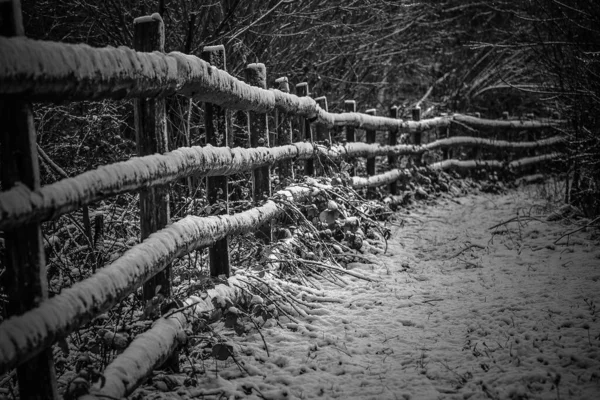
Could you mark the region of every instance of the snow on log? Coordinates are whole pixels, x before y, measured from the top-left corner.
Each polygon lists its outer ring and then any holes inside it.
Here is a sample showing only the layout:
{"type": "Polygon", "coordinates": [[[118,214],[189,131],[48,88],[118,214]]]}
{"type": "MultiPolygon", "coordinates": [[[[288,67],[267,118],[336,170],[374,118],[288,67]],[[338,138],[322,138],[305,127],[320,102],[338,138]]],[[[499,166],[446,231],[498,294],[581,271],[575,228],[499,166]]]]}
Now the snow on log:
{"type": "MultiPolygon", "coordinates": [[[[417,155],[429,150],[457,146],[481,146],[493,148],[522,149],[538,148],[557,144],[563,141],[563,137],[556,137],[530,142],[511,142],[472,137],[453,137],[440,140],[421,146],[399,144],[394,146],[356,142],[328,147],[302,142],[271,148],[253,148],[249,149],[206,146],[202,147],[180,148],[169,153],[138,157],[122,162],[100,167],[71,178],[65,179],[32,192],[25,185],[17,185],[9,190],[0,193],[0,230],[13,228],[27,222],[49,220],[103,198],[152,186],[165,184],[191,175],[204,176],[229,175],[250,170],[286,159],[306,159],[318,155],[334,159],[344,157],[369,157],[391,155],[417,155]]],[[[462,168],[469,168],[463,163],[462,168]]]]}
{"type": "MultiPolygon", "coordinates": [[[[276,202],[270,200],[263,205],[237,214],[205,217],[188,216],[159,231],[152,234],[144,241],[125,252],[122,256],[87,279],[77,283],[23,315],[15,316],[0,322],[0,375],[38,353],[61,337],[65,337],[96,316],[107,311],[134,291],[175,259],[184,255],[195,249],[204,248],[225,237],[251,231],[281,214],[283,210],[276,202]]],[[[320,190],[309,182],[309,186],[293,185],[277,193],[274,197],[298,202],[320,190]]]]}
{"type": "Polygon", "coordinates": [[[553,160],[559,158],[564,155],[560,153],[554,152],[537,156],[529,157],[524,158],[512,161],[508,164],[509,168],[514,169],[546,161],[553,160]]]}
{"type": "Polygon", "coordinates": [[[373,187],[384,185],[388,184],[397,180],[404,177],[412,177],[411,172],[407,169],[394,169],[381,174],[368,177],[352,177],[352,185],[354,188],[373,187]]]}
{"type": "Polygon", "coordinates": [[[274,89],[264,89],[249,85],[195,56],[174,52],[167,54],[156,52],[137,52],[127,47],[111,47],[95,48],[85,44],[73,44],[35,40],[22,37],[0,37],[0,95],[15,95],[26,96],[32,101],[46,101],[112,99],[164,96],[181,94],[231,109],[248,111],[267,112],[278,108],[287,113],[304,116],[329,127],[344,125],[373,130],[396,130],[421,131],[447,125],[453,120],[461,123],[483,128],[522,128],[533,129],[555,126],[561,121],[499,120],[488,120],[459,114],[448,117],[438,117],[417,121],[411,121],[357,113],[330,113],[321,108],[313,99],[307,96],[300,97],[274,89]]]}
{"type": "Polygon", "coordinates": [[[32,191],[22,184],[0,194],[0,230],[9,229],[24,223],[36,220],[48,220],[77,209],[83,205],[114,195],[140,189],[146,187],[165,184],[177,179],[193,175],[202,176],[211,176],[228,175],[245,171],[264,165],[270,165],[279,160],[295,158],[302,159],[312,157],[314,152],[312,145],[306,142],[272,148],[255,148],[249,149],[205,146],[199,147],[181,148],[168,153],[133,158],[129,160],[104,166],[43,187],[36,191],[32,191]]]}
{"type": "Polygon", "coordinates": [[[557,136],[535,141],[512,142],[475,137],[461,136],[456,136],[435,141],[423,146],[424,150],[434,150],[440,148],[467,146],[477,146],[490,148],[507,149],[511,150],[528,149],[540,148],[559,144],[565,141],[565,137],[557,136]]]}
{"type": "Polygon", "coordinates": [[[555,127],[565,121],[558,120],[546,120],[542,121],[532,120],[495,120],[480,118],[459,114],[452,115],[452,120],[474,127],[483,128],[526,129],[537,129],[555,127]]]}
{"type": "Polygon", "coordinates": [[[507,163],[495,160],[458,160],[454,159],[446,160],[431,164],[429,167],[433,169],[438,169],[445,170],[453,167],[461,169],[470,169],[482,167],[501,168],[516,169],[525,166],[534,164],[559,158],[563,154],[556,152],[546,154],[537,156],[518,159],[507,163]]]}
{"type": "Polygon", "coordinates": [[[423,147],[411,145],[383,145],[375,143],[368,144],[363,142],[353,142],[342,145],[332,146],[331,148],[327,149],[323,147],[318,147],[318,153],[319,153],[331,158],[346,157],[370,157],[392,155],[417,155],[427,150],[423,147]]]}
{"type": "Polygon", "coordinates": [[[106,380],[105,385],[100,389],[92,390],[90,395],[82,396],[78,400],[89,400],[101,398],[123,398],[129,394],[155,369],[164,363],[180,343],[184,343],[186,339],[184,331],[189,325],[189,321],[204,317],[209,313],[209,320],[215,319],[211,317],[218,314],[220,310],[215,308],[215,303],[220,304],[222,308],[226,308],[231,304],[236,304],[243,300],[243,290],[247,285],[234,276],[227,279],[229,284],[218,284],[212,289],[206,290],[206,297],[192,296],[184,301],[180,311],[155,321],[151,329],[137,336],[124,352],[118,355],[106,368],[102,373],[106,380]]]}
{"type": "Polygon", "coordinates": [[[0,93],[4,95],[23,95],[34,101],[89,100],[105,98],[123,98],[163,96],[175,93],[178,86],[177,65],[176,59],[157,52],[151,53],[141,53],[126,47],[112,47],[96,48],[83,44],[69,44],[46,41],[39,41],[21,37],[0,37],[0,93]]]}
{"type": "Polygon", "coordinates": [[[465,160],[449,159],[443,161],[437,162],[429,165],[430,168],[444,170],[452,168],[465,169],[472,169],[482,167],[498,168],[502,168],[506,165],[500,161],[494,160],[465,160]]]}

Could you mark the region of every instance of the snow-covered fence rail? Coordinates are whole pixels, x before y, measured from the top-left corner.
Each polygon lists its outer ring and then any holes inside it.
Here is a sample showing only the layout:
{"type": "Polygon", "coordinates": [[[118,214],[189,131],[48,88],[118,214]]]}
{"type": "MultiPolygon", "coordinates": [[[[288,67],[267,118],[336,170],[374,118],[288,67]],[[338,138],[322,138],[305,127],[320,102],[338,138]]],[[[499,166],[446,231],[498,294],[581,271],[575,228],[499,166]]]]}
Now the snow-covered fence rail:
{"type": "MultiPolygon", "coordinates": [[[[293,177],[292,160],[306,160],[305,174],[313,175],[313,159],[367,158],[369,177],[352,176],[352,186],[356,188],[390,185],[392,193],[397,190],[396,181],[412,174],[409,169],[395,168],[400,156],[419,156],[439,149],[472,146],[515,151],[557,146],[563,140],[557,136],[539,140],[514,142],[471,137],[452,137],[421,144],[420,132],[436,129],[448,129],[457,124],[483,129],[553,129],[558,121],[496,121],[456,114],[424,119],[415,111],[412,120],[398,119],[398,108],[390,109],[390,118],[356,111],[356,102],[348,100],[343,113],[328,112],[326,98],[311,99],[306,82],[297,86],[297,95],[290,94],[287,80],[278,80],[279,89],[267,89],[264,67],[257,63],[249,68],[246,83],[226,73],[223,46],[208,47],[201,58],[176,52],[165,54],[162,21],[157,14],[135,20],[134,48],[103,48],[32,40],[24,37],[18,0],[0,0],[0,102],[2,191],[0,195],[0,226],[6,242],[6,266],[9,318],[0,323],[0,375],[16,366],[21,398],[58,399],[51,345],[109,309],[141,286],[151,294],[158,285],[168,292],[169,282],[157,283],[147,290],[146,285],[175,259],[193,250],[211,246],[220,240],[227,249],[227,236],[260,229],[269,237],[265,224],[285,211],[282,200],[298,201],[319,189],[317,182],[307,186],[293,185],[271,197],[269,168],[279,163],[281,176],[286,179],[293,177]],[[31,101],[52,102],[135,98],[140,157],[104,166],[46,186],[40,184],[31,101]],[[88,278],[50,299],[47,294],[44,252],[40,224],[98,200],[132,191],[140,191],[142,200],[142,242],[88,278]],[[271,198],[259,206],[237,214],[206,217],[189,216],[172,224],[168,220],[168,198],[164,187],[175,180],[191,176],[211,178],[209,187],[223,186],[224,176],[253,170],[256,200],[266,197],[271,198]],[[168,152],[166,148],[164,98],[178,94],[206,103],[207,138],[218,140],[211,146],[179,148],[168,152]],[[231,148],[217,141],[225,137],[224,109],[247,111],[250,115],[251,148],[231,148]],[[282,125],[277,147],[269,147],[266,115],[275,111],[282,122],[290,116],[303,116],[301,131],[305,142],[291,144],[291,121],[282,125]],[[332,143],[327,128],[346,126],[346,145],[332,143]],[[389,171],[377,175],[377,158],[388,156],[389,171]],[[368,143],[356,142],[355,129],[368,130],[368,143]],[[412,144],[397,144],[399,134],[413,132],[412,144]],[[388,144],[375,144],[378,131],[388,131],[388,144]]],[[[558,157],[558,152],[510,161],[484,160],[446,160],[431,164],[431,168],[518,167],[558,157]]],[[[101,394],[123,398],[150,370],[140,371],[116,392],[101,394]]],[[[214,274],[230,275],[228,266],[216,268],[214,274]]]]}
{"type": "MultiPolygon", "coordinates": [[[[129,160],[100,167],[40,188],[34,191],[21,184],[0,193],[0,230],[10,230],[22,224],[40,221],[47,221],[91,203],[108,197],[149,187],[162,185],[193,175],[197,177],[222,176],[253,170],[260,167],[273,165],[280,161],[293,159],[304,160],[317,156],[332,159],[363,157],[417,155],[445,147],[462,146],[483,146],[491,148],[524,149],[540,148],[561,143],[563,138],[557,136],[535,142],[511,142],[469,137],[456,137],[438,140],[421,146],[400,144],[394,145],[366,144],[358,142],[334,145],[329,147],[303,142],[271,148],[260,147],[251,149],[206,146],[200,147],[180,148],[168,153],[133,158],[129,160]]],[[[502,165],[483,162],[453,162],[450,160],[437,166],[467,166],[502,165]]],[[[510,166],[517,166],[519,162],[513,162],[510,166]]]]}

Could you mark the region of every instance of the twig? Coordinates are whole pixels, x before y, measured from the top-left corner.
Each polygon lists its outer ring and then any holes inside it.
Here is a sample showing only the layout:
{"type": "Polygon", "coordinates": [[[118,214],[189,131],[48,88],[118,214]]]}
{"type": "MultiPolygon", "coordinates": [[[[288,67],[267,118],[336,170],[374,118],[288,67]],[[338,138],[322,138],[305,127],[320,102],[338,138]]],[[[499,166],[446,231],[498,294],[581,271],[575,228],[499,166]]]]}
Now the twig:
{"type": "Polygon", "coordinates": [[[540,222],[546,222],[542,220],[534,217],[528,216],[517,216],[515,217],[497,224],[487,229],[492,230],[500,226],[505,225],[512,222],[520,222],[523,220],[534,220],[540,222]]]}
{"type": "MultiPolygon", "coordinates": [[[[346,270],[319,262],[318,261],[308,260],[301,258],[294,260],[295,261],[315,265],[327,269],[342,273],[347,274],[366,281],[373,282],[374,280],[357,273],[347,270],[346,270]]],[[[292,260],[278,260],[281,261],[286,261],[290,262],[292,260]]]]}
{"type": "Polygon", "coordinates": [[[454,255],[448,257],[443,260],[448,260],[459,256],[460,255],[464,252],[474,247],[482,249],[485,249],[485,247],[477,244],[469,244],[471,245],[467,246],[454,255]]]}
{"type": "Polygon", "coordinates": [[[593,226],[596,222],[600,220],[600,217],[597,217],[589,223],[565,234],[561,236],[553,242],[553,244],[557,244],[561,239],[572,234],[576,233],[588,227],[593,226]]]}

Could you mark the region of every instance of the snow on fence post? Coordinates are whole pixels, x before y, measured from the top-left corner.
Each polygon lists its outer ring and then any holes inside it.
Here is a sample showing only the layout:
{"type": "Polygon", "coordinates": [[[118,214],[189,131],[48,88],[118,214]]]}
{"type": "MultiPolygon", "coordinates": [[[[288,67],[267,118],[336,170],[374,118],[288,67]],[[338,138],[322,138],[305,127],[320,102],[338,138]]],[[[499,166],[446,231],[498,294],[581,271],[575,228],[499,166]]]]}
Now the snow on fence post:
{"type": "MultiPolygon", "coordinates": [[[[300,116],[299,120],[301,136],[303,140],[313,143],[312,131],[310,121],[306,118],[300,116]]],[[[309,96],[309,88],[307,82],[303,82],[296,85],[296,92],[299,97],[309,96]]],[[[304,176],[314,176],[314,162],[313,158],[305,160],[304,176]]]]}
{"type": "MultiPolygon", "coordinates": [[[[277,142],[278,147],[291,144],[293,142],[292,135],[293,130],[290,116],[281,109],[276,109],[277,142]]],[[[279,183],[281,187],[286,187],[294,181],[294,177],[293,164],[292,160],[283,160],[278,163],[279,183]]],[[[278,85],[279,90],[285,93],[289,93],[289,85],[287,77],[280,77],[275,81],[278,85]]]]}
{"type": "MultiPolygon", "coordinates": [[[[374,176],[376,172],[376,157],[366,157],[366,170],[368,176],[374,176]]],[[[375,143],[376,139],[376,130],[370,130],[365,130],[366,134],[366,143],[369,144],[375,143]]],[[[375,187],[369,187],[367,193],[367,198],[373,198],[375,194],[375,187]]],[[[376,114],[376,109],[369,109],[364,112],[368,115],[375,116],[376,114]]]]}
{"type": "MultiPolygon", "coordinates": [[[[250,134],[250,147],[254,148],[259,147],[269,147],[269,140],[268,117],[267,113],[260,113],[248,111],[248,127],[250,134]]],[[[258,167],[253,170],[253,199],[255,203],[263,201],[271,196],[270,166],[266,166],[258,167]]],[[[264,64],[260,63],[253,63],[248,65],[245,71],[245,77],[248,84],[265,89],[267,88],[266,73],[266,68],[264,64]]],[[[257,230],[256,236],[266,244],[271,243],[271,228],[270,224],[265,224],[257,230]]]]}
{"type": "MultiPolygon", "coordinates": [[[[421,133],[419,130],[415,130],[417,131],[413,132],[412,139],[412,144],[419,146],[421,145],[421,133]]],[[[415,121],[420,121],[421,119],[421,109],[418,105],[416,107],[412,109],[412,120],[415,121]]],[[[417,166],[421,166],[421,157],[422,156],[418,155],[415,160],[415,165],[417,166]]]]}
{"type": "MultiPolygon", "coordinates": [[[[226,118],[226,111],[223,107],[209,103],[205,103],[205,120],[206,144],[218,147],[223,147],[228,145],[228,136],[226,118]]],[[[229,239],[226,237],[214,243],[209,249],[210,276],[215,277],[221,275],[230,276],[230,272],[229,239]]],[[[213,208],[215,205],[220,207],[218,214],[228,214],[228,180],[227,176],[213,176],[207,177],[206,186],[208,202],[213,208]]],[[[201,56],[202,60],[209,62],[211,66],[222,70],[226,70],[225,48],[222,44],[217,46],[208,46],[204,47],[201,56]]]]}
{"type": "MultiPolygon", "coordinates": [[[[438,139],[445,139],[450,137],[450,127],[451,123],[446,126],[440,126],[438,129],[438,139]]],[[[451,150],[449,147],[444,147],[442,150],[442,160],[446,160],[450,158],[451,150]]],[[[443,113],[439,116],[446,117],[447,117],[447,113],[443,113]]]]}
{"type": "MultiPolygon", "coordinates": [[[[388,144],[391,146],[396,146],[398,139],[398,128],[393,128],[395,129],[390,129],[388,137],[388,144]]],[[[391,153],[388,157],[388,168],[391,170],[396,168],[397,159],[397,155],[391,153]]],[[[389,184],[389,190],[391,195],[398,195],[398,185],[397,181],[394,181],[389,184]]],[[[395,105],[390,107],[389,112],[389,117],[394,119],[398,119],[398,106],[395,105]]]]}
{"type": "MultiPolygon", "coordinates": [[[[166,113],[166,103],[164,98],[139,98],[134,100],[134,115],[138,156],[144,156],[159,153],[166,153],[168,144],[166,113]]],[[[163,228],[170,223],[168,186],[164,185],[140,190],[140,224],[142,241],[154,232],[163,228]]],[[[134,20],[134,31],[133,46],[135,50],[145,52],[159,51],[164,52],[165,35],[164,30],[164,24],[159,14],[155,13],[150,16],[139,17],[134,20]]],[[[143,288],[143,297],[145,301],[149,301],[156,295],[160,293],[166,297],[170,296],[170,265],[147,281],[143,288]]]]}
{"type": "MultiPolygon", "coordinates": [[[[497,134],[496,135],[498,140],[505,140],[509,141],[511,136],[510,131],[502,129],[496,129],[497,134]]],[[[504,150],[500,150],[493,158],[498,160],[511,161],[510,152],[504,150]]],[[[503,111],[501,119],[504,120],[510,120],[510,115],[508,111],[503,111]]]]}
{"type": "MultiPolygon", "coordinates": [[[[346,142],[351,143],[356,141],[355,134],[355,126],[345,126],[346,136],[346,142]]],[[[344,112],[356,112],[356,100],[344,100],[344,112]]],[[[355,160],[348,160],[352,164],[352,168],[349,171],[350,176],[354,176],[356,174],[355,167],[355,160]]]]}
{"type": "MultiPolygon", "coordinates": [[[[44,302],[48,297],[47,280],[44,249],[40,222],[32,222],[4,232],[6,269],[3,279],[6,284],[5,289],[8,295],[8,303],[5,308],[8,316],[20,315],[44,302]]],[[[26,99],[5,97],[0,99],[0,122],[2,126],[0,137],[0,178],[3,190],[7,190],[18,184],[26,185],[32,191],[40,188],[40,179],[35,130],[31,105],[26,99]]],[[[53,357],[53,350],[50,346],[17,367],[17,373],[20,399],[59,399],[53,357]]],[[[0,1],[0,36],[24,36],[20,2],[16,0],[0,1]]]]}
{"type": "MultiPolygon", "coordinates": [[[[480,146],[475,146],[474,151],[474,157],[472,157],[476,160],[481,160],[482,158],[482,147],[480,146]]],[[[479,112],[475,112],[474,116],[479,119],[481,118],[481,113],[479,112]]],[[[477,136],[480,137],[482,137],[481,136],[480,132],[477,136]]]]}
{"type": "MultiPolygon", "coordinates": [[[[316,129],[316,136],[315,141],[322,145],[330,146],[332,142],[329,129],[324,125],[318,124],[315,129],[316,129]]],[[[315,100],[319,107],[325,111],[328,111],[328,106],[326,96],[322,96],[315,99],[315,100]]],[[[326,160],[317,159],[318,165],[316,169],[316,175],[323,175],[325,171],[324,167],[326,160]]]]}

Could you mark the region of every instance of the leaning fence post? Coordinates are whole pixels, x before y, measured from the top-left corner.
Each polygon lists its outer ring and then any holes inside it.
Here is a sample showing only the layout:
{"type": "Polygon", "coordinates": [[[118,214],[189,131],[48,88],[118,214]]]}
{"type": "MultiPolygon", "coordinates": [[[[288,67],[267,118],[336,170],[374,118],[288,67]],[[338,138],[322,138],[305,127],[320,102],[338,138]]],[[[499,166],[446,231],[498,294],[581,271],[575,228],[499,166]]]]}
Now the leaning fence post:
{"type": "MultiPolygon", "coordinates": [[[[300,126],[301,136],[305,141],[309,141],[312,145],[313,143],[312,131],[309,119],[301,116],[299,119],[300,126]]],[[[303,82],[296,85],[296,91],[298,96],[300,97],[309,96],[309,91],[308,84],[307,82],[303,82]]],[[[313,158],[305,160],[304,176],[310,176],[314,175],[314,162],[313,158]]]]}
{"type": "MultiPolygon", "coordinates": [[[[413,133],[413,143],[416,147],[421,145],[421,133],[418,127],[416,129],[413,133]]],[[[420,121],[421,119],[421,109],[418,105],[416,107],[412,109],[412,117],[413,121],[420,121]]],[[[415,165],[417,166],[421,166],[421,155],[418,155],[415,160],[415,165]]]]}
{"type": "MultiPolygon", "coordinates": [[[[374,176],[376,172],[376,164],[375,166],[376,158],[374,157],[369,157],[369,155],[366,159],[366,170],[368,176],[374,176]]],[[[376,130],[372,130],[366,129],[366,143],[368,144],[375,143],[376,139],[376,130]]],[[[368,192],[367,190],[368,197],[374,197],[375,192],[375,188],[369,187],[368,192]]],[[[369,109],[365,111],[365,113],[372,116],[376,116],[376,109],[369,109]]]]}
{"type": "MultiPolygon", "coordinates": [[[[216,147],[228,146],[228,138],[226,118],[226,111],[223,107],[209,103],[205,103],[205,121],[206,143],[216,147]]],[[[215,277],[221,275],[230,276],[229,238],[225,237],[212,245],[209,249],[210,276],[215,277]]],[[[228,214],[228,180],[227,176],[214,176],[207,177],[206,184],[208,203],[212,206],[222,203],[218,214],[228,214]]],[[[204,47],[201,55],[202,59],[210,63],[212,67],[218,68],[222,70],[226,70],[225,48],[222,44],[217,46],[208,46],[204,47]]]]}
{"type": "MultiPolygon", "coordinates": [[[[250,146],[254,148],[257,147],[269,147],[268,114],[248,111],[248,127],[250,134],[250,146]]],[[[271,194],[270,169],[268,165],[253,169],[253,199],[255,203],[267,199],[271,194]]],[[[245,71],[245,77],[248,84],[265,89],[267,88],[266,75],[266,68],[264,64],[260,63],[254,63],[248,65],[245,71]]],[[[257,230],[257,235],[261,240],[267,244],[271,242],[271,228],[270,224],[266,224],[257,230]]]]}
{"type": "MultiPolygon", "coordinates": [[[[164,99],[152,99],[140,98],[134,100],[134,115],[138,155],[143,156],[158,153],[166,153],[168,149],[166,114],[166,103],[164,99]]],[[[167,186],[159,186],[140,190],[140,216],[141,238],[142,242],[152,233],[163,228],[169,224],[169,198],[167,186]]],[[[134,20],[134,50],[146,52],[157,51],[164,52],[164,46],[165,38],[163,21],[159,14],[155,13],[150,16],[139,17],[134,20]]],[[[144,283],[143,296],[145,301],[151,300],[158,292],[166,297],[170,296],[170,265],[144,283]]]]}
{"type": "MultiPolygon", "coordinates": [[[[38,221],[21,225],[19,228],[4,232],[6,269],[3,278],[8,297],[6,308],[7,316],[18,315],[38,306],[48,298],[46,268],[41,226],[38,221]]],[[[40,189],[40,179],[36,141],[36,136],[31,105],[26,99],[5,97],[0,99],[0,165],[2,189],[7,190],[18,184],[22,184],[32,191],[40,189]]],[[[53,359],[53,351],[50,345],[43,351],[17,367],[17,373],[20,399],[59,399],[53,359]]],[[[16,0],[0,2],[0,36],[24,36],[20,2],[16,0]]]]}
{"type": "MultiPolygon", "coordinates": [[[[397,143],[397,139],[398,129],[399,128],[395,127],[389,130],[389,140],[388,142],[390,146],[395,146],[397,143]]],[[[393,169],[395,167],[397,160],[397,156],[394,154],[390,154],[388,157],[388,164],[390,169],[393,169]]],[[[398,186],[397,181],[394,181],[389,184],[389,190],[391,195],[398,195],[398,186]]],[[[398,106],[390,106],[389,113],[389,117],[393,119],[398,119],[398,106]]]]}
{"type": "MultiPolygon", "coordinates": [[[[355,134],[355,130],[354,126],[347,125],[345,126],[346,136],[346,142],[351,143],[356,141],[355,134]]],[[[352,113],[356,112],[356,100],[344,100],[344,111],[347,112],[352,112],[352,113]]],[[[355,160],[348,160],[353,165],[349,171],[349,175],[353,177],[356,173],[355,166],[355,160]]]]}
{"type": "MultiPolygon", "coordinates": [[[[293,130],[290,116],[282,110],[276,108],[277,140],[277,145],[280,146],[288,145],[292,143],[292,134],[293,130]]],[[[286,187],[294,181],[294,173],[292,160],[283,160],[278,163],[279,182],[282,187],[286,187]]],[[[280,77],[275,81],[278,85],[279,90],[285,93],[289,93],[289,85],[287,77],[280,77]]]]}

